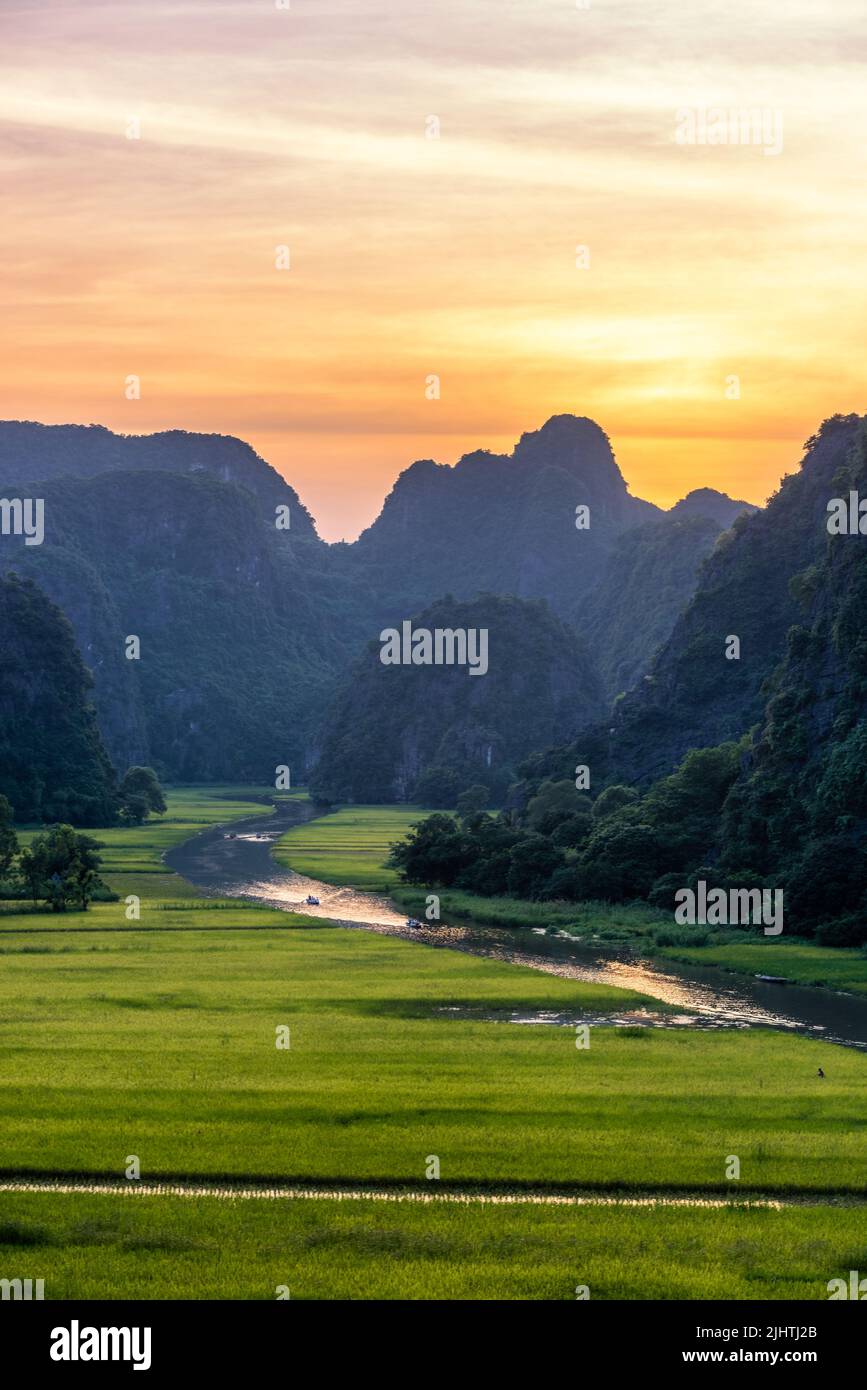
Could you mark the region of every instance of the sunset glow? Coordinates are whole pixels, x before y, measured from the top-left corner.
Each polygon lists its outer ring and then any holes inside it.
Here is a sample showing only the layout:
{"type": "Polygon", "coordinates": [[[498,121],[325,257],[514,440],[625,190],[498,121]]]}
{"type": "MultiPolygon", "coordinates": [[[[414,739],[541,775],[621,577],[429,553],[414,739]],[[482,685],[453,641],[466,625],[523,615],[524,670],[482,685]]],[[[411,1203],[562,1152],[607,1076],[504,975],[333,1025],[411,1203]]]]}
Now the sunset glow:
{"type": "Polygon", "coordinates": [[[226,2],[4,4],[0,13],[0,165],[6,197],[0,236],[4,314],[0,416],[100,424],[129,434],[176,428],[235,434],[247,440],[296,487],[327,539],[351,538],[374,518],[397,473],[419,456],[450,463],[473,447],[509,452],[520,434],[567,410],[596,419],[608,433],[632,492],[667,506],[701,484],[760,503],[799,459],[801,443],[829,413],[864,410],[862,355],[867,304],[867,250],[863,238],[865,82],[858,65],[861,3],[795,0],[784,8],[699,0],[690,6],[595,0],[586,10],[564,0],[459,0],[380,7],[354,0],[226,2]],[[676,142],[679,110],[746,107],[782,113],[783,149],[676,142]],[[127,376],[141,377],[141,400],[125,399],[127,376]],[[428,376],[440,377],[440,400],[426,398],[428,376]],[[288,246],[290,269],[276,269],[277,247],[288,246]]]}

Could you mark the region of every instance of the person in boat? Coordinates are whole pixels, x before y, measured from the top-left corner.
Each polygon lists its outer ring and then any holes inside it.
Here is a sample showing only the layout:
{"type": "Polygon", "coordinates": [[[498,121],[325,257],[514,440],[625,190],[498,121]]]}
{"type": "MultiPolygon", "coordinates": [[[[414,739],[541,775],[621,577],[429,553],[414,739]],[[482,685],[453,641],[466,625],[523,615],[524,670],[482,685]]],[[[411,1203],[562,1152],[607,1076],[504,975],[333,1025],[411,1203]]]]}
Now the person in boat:
{"type": "Polygon", "coordinates": [[[411,917],[407,919],[406,924],[408,928],[416,929],[421,927],[421,924],[419,920],[411,917]]]}
{"type": "Polygon", "coordinates": [[[320,902],[319,898],[311,894],[309,894],[305,900],[307,905],[320,905],[320,902]]]}

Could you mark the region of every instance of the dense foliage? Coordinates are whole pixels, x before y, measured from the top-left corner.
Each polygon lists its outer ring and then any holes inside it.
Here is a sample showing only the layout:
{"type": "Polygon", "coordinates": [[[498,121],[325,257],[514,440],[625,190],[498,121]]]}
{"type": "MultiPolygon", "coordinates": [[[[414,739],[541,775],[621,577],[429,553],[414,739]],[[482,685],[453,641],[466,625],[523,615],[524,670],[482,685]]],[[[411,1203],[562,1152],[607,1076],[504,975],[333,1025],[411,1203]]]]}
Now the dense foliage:
{"type": "Polygon", "coordinates": [[[137,825],[144,822],[150,813],[161,814],[166,813],[167,805],[160,785],[153,768],[136,766],[128,769],[120,784],[118,792],[120,819],[128,823],[137,825]]]}
{"type": "MultiPolygon", "coordinates": [[[[763,687],[764,713],[752,733],[743,728],[741,739],[690,751],[674,772],[651,782],[645,789],[609,783],[592,800],[568,778],[580,749],[596,748],[611,777],[603,734],[529,758],[522,767],[523,780],[512,789],[512,811],[496,816],[477,814],[461,821],[445,815],[428,819],[393,854],[407,881],[542,899],[630,901],[639,898],[672,911],[675,892],[703,880],[716,888],[782,888],[788,929],[818,937],[825,944],[855,945],[867,940],[867,704],[867,535],[828,536],[822,499],[811,495],[810,513],[815,531],[802,555],[818,557],[790,579],[791,603],[798,605],[799,621],[789,628],[780,658],[763,687]]],[[[867,426],[834,421],[810,443],[814,450],[845,427],[852,439],[841,467],[824,472],[825,496],[867,496],[867,426]]],[[[747,550],[747,574],[754,577],[752,547],[747,550]]],[[[729,591],[737,590],[737,576],[729,575],[729,591]]]]}
{"type": "Polygon", "coordinates": [[[69,905],[85,911],[98,890],[106,890],[98,874],[100,862],[99,843],[91,837],[75,831],[71,825],[59,824],[34,837],[29,847],[21,851],[17,872],[35,906],[42,898],[54,912],[64,912],[69,905]]]}
{"type": "Polygon", "coordinates": [[[721,809],[739,770],[739,748],[731,744],[690,753],[677,772],[659,782],[641,798],[629,788],[611,787],[593,800],[568,780],[542,782],[533,791],[522,812],[476,813],[461,821],[445,814],[427,818],[393,852],[393,860],[408,882],[535,899],[626,901],[644,897],[657,902],[665,893],[672,874],[682,883],[695,865],[703,863],[716,842],[721,809]]]}
{"type": "Polygon", "coordinates": [[[445,598],[412,618],[412,630],[462,629],[487,631],[487,673],[472,675],[468,665],[384,665],[381,642],[371,643],[342,686],[327,724],[320,761],[310,778],[311,791],[321,799],[375,802],[412,801],[437,807],[455,807],[459,795],[474,785],[484,785],[493,801],[501,800],[516,774],[517,763],[535,746],[554,741],[564,729],[575,730],[602,710],[601,698],[591,661],[577,637],[541,602],[482,595],[470,602],[445,598]]]}
{"type": "Polygon", "coordinates": [[[77,650],[70,623],[34,584],[11,575],[0,580],[0,777],[0,792],[11,804],[16,821],[36,822],[61,820],[83,825],[110,824],[116,812],[114,774],[100,737],[91,700],[92,680],[77,650]]]}

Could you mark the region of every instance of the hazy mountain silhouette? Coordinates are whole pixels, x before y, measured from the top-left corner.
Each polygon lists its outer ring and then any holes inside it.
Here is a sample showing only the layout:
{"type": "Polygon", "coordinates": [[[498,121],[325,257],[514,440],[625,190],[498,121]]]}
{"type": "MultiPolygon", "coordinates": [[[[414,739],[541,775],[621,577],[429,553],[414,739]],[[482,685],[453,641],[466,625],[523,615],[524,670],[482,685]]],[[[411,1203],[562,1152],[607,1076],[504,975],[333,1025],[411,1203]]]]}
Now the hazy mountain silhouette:
{"type": "Polygon", "coordinates": [[[732,528],[721,535],[701,572],[695,592],[647,672],[614,707],[611,717],[567,747],[541,756],[536,771],[550,774],[577,760],[593,763],[601,780],[643,784],[672,771],[689,749],[712,746],[742,735],[764,718],[765,683],[784,653],[789,629],[800,620],[799,603],[790,585],[795,575],[823,558],[828,542],[826,503],[842,485],[847,463],[860,435],[861,419],[854,415],[832,417],[808,443],[798,472],[787,476],[764,510],[737,519],[732,528]],[[739,660],[725,659],[726,642],[732,636],[740,640],[739,660]]]}
{"type": "Polygon", "coordinates": [[[231,437],[171,431],[149,436],[121,436],[99,426],[47,426],[26,422],[0,422],[0,486],[7,496],[43,496],[46,508],[45,544],[26,548],[19,536],[2,538],[6,566],[33,577],[70,618],[81,653],[95,675],[94,697],[104,738],[117,765],[148,762],[172,779],[271,778],[276,762],[288,762],[300,777],[318,752],[318,727],[339,677],[381,626],[407,618],[448,593],[466,601],[483,592],[543,599],[578,632],[600,671],[601,688],[613,694],[641,673],[693,591],[697,566],[732,510],[742,506],[709,489],[690,494],[670,515],[630,494],[604,432],[590,420],[565,414],[522,436],[511,455],[469,454],[453,467],[418,461],[400,475],[376,522],[352,545],[323,544],[295,490],[245,443],[231,437]],[[127,636],[141,638],[141,660],[126,660],[127,636]],[[290,530],[276,529],[276,508],[289,508],[290,530]],[[589,527],[576,529],[576,507],[589,508],[589,527]],[[703,503],[712,516],[706,521],[679,512],[699,512],[703,503]]]}

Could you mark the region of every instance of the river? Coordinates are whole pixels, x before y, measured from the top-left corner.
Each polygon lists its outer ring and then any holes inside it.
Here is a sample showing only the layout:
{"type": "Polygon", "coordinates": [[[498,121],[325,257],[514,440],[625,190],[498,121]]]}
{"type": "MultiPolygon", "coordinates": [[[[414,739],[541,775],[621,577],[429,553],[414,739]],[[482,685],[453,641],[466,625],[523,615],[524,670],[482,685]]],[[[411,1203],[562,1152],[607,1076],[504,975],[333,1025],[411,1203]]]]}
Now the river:
{"type": "MultiPolygon", "coordinates": [[[[636,990],[670,1006],[667,1010],[635,1009],[626,1000],[622,1011],[605,1016],[587,1014],[588,1021],[704,1029],[770,1027],[867,1050],[867,998],[814,987],[771,984],[714,967],[655,961],[634,947],[580,941],[558,930],[488,927],[471,923],[441,923],[412,930],[387,898],[349,888],[336,887],[276,865],[270,847],[289,827],[313,818],[313,808],[306,803],[284,802],[269,816],[257,816],[207,830],[165,853],[166,864],[206,894],[235,897],[361,929],[398,936],[438,948],[459,950],[528,967],[560,976],[636,990]],[[320,907],[307,907],[303,901],[309,893],[320,899],[320,907]]],[[[582,1020],[577,1013],[514,1011],[511,1022],[565,1024],[582,1020]]]]}

